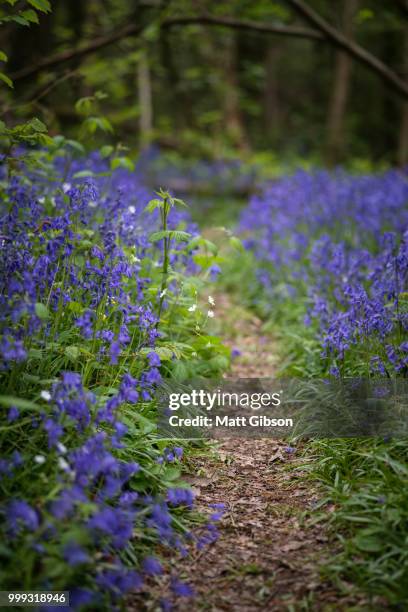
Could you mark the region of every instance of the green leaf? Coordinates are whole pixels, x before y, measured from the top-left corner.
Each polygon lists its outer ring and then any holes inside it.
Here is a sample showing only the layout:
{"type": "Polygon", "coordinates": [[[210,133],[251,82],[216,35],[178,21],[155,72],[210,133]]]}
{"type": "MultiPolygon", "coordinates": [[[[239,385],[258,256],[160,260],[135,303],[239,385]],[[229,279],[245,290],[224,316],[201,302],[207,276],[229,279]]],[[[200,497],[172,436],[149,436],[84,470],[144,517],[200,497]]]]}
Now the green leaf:
{"type": "Polygon", "coordinates": [[[14,87],[12,80],[6,75],[4,73],[0,72],[0,80],[1,80],[5,83],[11,88],[13,89],[14,87]]]}
{"type": "Polygon", "coordinates": [[[117,168],[121,167],[133,172],[135,168],[135,166],[132,160],[128,157],[115,157],[111,162],[111,169],[114,170],[117,168]]]}
{"type": "Polygon", "coordinates": [[[195,254],[197,255],[193,255],[193,260],[194,262],[205,270],[209,268],[214,262],[214,256],[212,255],[200,254],[195,254]]]}
{"type": "Polygon", "coordinates": [[[113,132],[113,128],[111,124],[108,119],[104,117],[99,117],[93,116],[86,119],[83,124],[84,129],[90,133],[90,134],[94,134],[98,129],[104,132],[113,132]]]}
{"type": "Polygon", "coordinates": [[[82,313],[83,309],[83,307],[81,303],[74,301],[70,301],[67,306],[70,311],[76,314],[78,314],[82,313]]]}
{"type": "MultiPolygon", "coordinates": [[[[154,352],[157,353],[161,360],[163,361],[172,359],[174,354],[174,351],[169,348],[165,346],[159,346],[161,347],[156,347],[154,348],[154,352]]],[[[144,347],[139,351],[140,355],[146,356],[150,353],[151,353],[153,349],[150,347],[144,347]]]]}
{"type": "Polygon", "coordinates": [[[53,146],[53,139],[47,134],[40,133],[36,135],[36,142],[42,146],[51,147],[53,146]]]}
{"type": "Polygon", "coordinates": [[[167,347],[163,346],[158,346],[160,347],[155,347],[154,351],[157,353],[161,361],[168,361],[172,359],[173,355],[173,351],[167,347]]]}
{"type": "Polygon", "coordinates": [[[39,19],[37,14],[34,10],[30,9],[29,9],[22,12],[21,15],[23,18],[32,23],[36,23],[37,24],[39,23],[39,19]]]}
{"type": "Polygon", "coordinates": [[[180,230],[162,230],[154,233],[150,237],[150,242],[156,242],[165,238],[173,239],[177,242],[187,242],[191,239],[191,234],[180,230]]]}
{"type": "Polygon", "coordinates": [[[64,352],[67,357],[72,361],[75,362],[77,361],[80,354],[80,350],[78,346],[72,345],[66,347],[64,352]]]}
{"type": "Polygon", "coordinates": [[[114,147],[110,145],[106,145],[100,148],[100,154],[102,158],[106,158],[110,156],[114,151],[114,147]]]}
{"type": "Polygon", "coordinates": [[[42,12],[46,12],[46,13],[51,11],[51,5],[49,1],[50,0],[27,0],[29,4],[38,10],[42,12]]]}
{"type": "Polygon", "coordinates": [[[378,552],[384,549],[386,544],[380,534],[373,533],[371,529],[367,529],[360,532],[354,539],[355,544],[358,549],[364,552],[378,552]]]}
{"type": "Polygon", "coordinates": [[[176,205],[188,208],[188,205],[182,200],[178,198],[172,198],[173,201],[176,205]]]}
{"type": "Polygon", "coordinates": [[[136,411],[135,410],[134,415],[134,416],[137,420],[140,428],[143,433],[146,434],[150,433],[156,430],[157,429],[157,425],[136,411]]]}
{"type": "Polygon", "coordinates": [[[95,244],[91,241],[86,239],[82,239],[78,245],[77,249],[78,248],[81,251],[87,250],[93,247],[94,245],[95,244]]]}
{"type": "Polygon", "coordinates": [[[172,373],[173,373],[173,377],[178,381],[183,381],[189,378],[189,370],[183,362],[179,361],[175,363],[172,373]]]}
{"type": "Polygon", "coordinates": [[[8,57],[1,49],[0,52],[0,61],[8,61],[8,57]]]}
{"type": "Polygon", "coordinates": [[[144,210],[150,213],[152,212],[157,208],[162,208],[163,206],[163,200],[156,199],[152,199],[148,204],[144,210]]]}
{"type": "Polygon", "coordinates": [[[83,154],[85,153],[85,149],[83,145],[77,141],[72,139],[68,139],[66,142],[66,144],[76,151],[81,154],[83,154]]]}
{"type": "Polygon", "coordinates": [[[181,471],[179,468],[172,466],[168,466],[170,467],[166,467],[162,474],[163,479],[167,481],[173,481],[179,479],[181,475],[181,471]]]}
{"type": "Polygon", "coordinates": [[[96,175],[93,171],[89,170],[81,170],[83,171],[76,172],[73,176],[73,178],[82,178],[95,177],[96,175]]]}
{"type": "Polygon", "coordinates": [[[191,240],[187,246],[187,250],[192,250],[201,246],[202,247],[208,250],[215,255],[218,251],[218,247],[212,242],[208,240],[201,236],[196,236],[191,240]]]}
{"type": "Polygon", "coordinates": [[[224,371],[228,369],[229,365],[230,362],[228,358],[222,355],[217,355],[209,360],[209,364],[211,368],[212,369],[217,372],[220,371],[224,371]]]}
{"type": "Polygon", "coordinates": [[[0,396],[0,405],[1,405],[7,408],[14,406],[22,410],[33,410],[40,411],[43,409],[33,402],[25,399],[12,396],[0,396]]]}
{"type": "Polygon", "coordinates": [[[30,22],[22,17],[21,15],[16,15],[11,17],[11,20],[19,24],[19,25],[28,26],[30,25],[30,22]]]}
{"type": "Polygon", "coordinates": [[[35,306],[35,312],[38,317],[43,320],[47,320],[49,317],[49,312],[48,307],[41,303],[36,303],[35,306]]]}
{"type": "Polygon", "coordinates": [[[39,132],[47,132],[47,128],[45,124],[40,120],[35,117],[29,121],[26,125],[32,128],[34,131],[39,132]]]}
{"type": "Polygon", "coordinates": [[[240,239],[234,236],[233,235],[230,239],[230,245],[235,249],[241,252],[245,252],[245,249],[240,239]]]}

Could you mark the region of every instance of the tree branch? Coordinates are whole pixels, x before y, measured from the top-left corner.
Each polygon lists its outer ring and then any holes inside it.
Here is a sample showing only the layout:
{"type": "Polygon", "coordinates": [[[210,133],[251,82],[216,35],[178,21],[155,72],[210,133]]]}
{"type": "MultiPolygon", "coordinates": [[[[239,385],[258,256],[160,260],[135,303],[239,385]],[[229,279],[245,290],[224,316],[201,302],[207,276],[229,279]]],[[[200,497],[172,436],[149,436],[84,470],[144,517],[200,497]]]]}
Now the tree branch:
{"type": "MultiPolygon", "coordinates": [[[[28,78],[41,71],[52,68],[68,61],[86,56],[127,37],[140,34],[144,27],[137,25],[129,24],[106,35],[99,36],[94,40],[75,49],[70,49],[50,57],[34,65],[26,67],[13,74],[10,75],[13,81],[17,81],[28,78]]],[[[241,21],[228,18],[216,18],[209,16],[203,16],[201,17],[183,17],[168,19],[162,22],[162,27],[170,27],[179,25],[200,24],[215,25],[246,30],[250,30],[267,34],[274,34],[315,39],[324,39],[322,34],[309,29],[300,27],[280,26],[267,25],[249,21],[241,21]]]]}
{"type": "Polygon", "coordinates": [[[76,58],[84,57],[103,48],[127,37],[140,34],[145,26],[129,24],[106,35],[98,37],[91,42],[83,45],[75,49],[70,49],[57,54],[34,65],[26,67],[13,74],[10,75],[13,81],[21,80],[32,76],[40,71],[52,68],[57,65],[61,64],[76,58]]]}
{"type": "Polygon", "coordinates": [[[251,31],[263,34],[272,34],[318,40],[324,40],[325,37],[318,31],[302,27],[267,24],[246,20],[239,20],[227,17],[216,17],[208,15],[195,16],[184,16],[166,19],[162,24],[162,28],[170,28],[174,26],[195,25],[207,25],[232,28],[233,29],[251,31]]]}
{"type": "Polygon", "coordinates": [[[367,66],[376,73],[399,94],[404,98],[408,98],[408,84],[380,60],[356,43],[347,39],[343,34],[333,27],[319,15],[307,4],[302,0],[287,0],[288,3],[307,21],[326,37],[327,40],[350,55],[359,62],[367,66]]]}

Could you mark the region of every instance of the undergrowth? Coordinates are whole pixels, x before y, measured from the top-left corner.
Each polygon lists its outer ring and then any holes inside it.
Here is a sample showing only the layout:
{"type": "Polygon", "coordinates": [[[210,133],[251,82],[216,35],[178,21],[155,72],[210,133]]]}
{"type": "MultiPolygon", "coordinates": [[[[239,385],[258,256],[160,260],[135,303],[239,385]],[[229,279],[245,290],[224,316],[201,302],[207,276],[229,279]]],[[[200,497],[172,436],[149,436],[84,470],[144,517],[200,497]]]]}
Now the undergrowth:
{"type": "MultiPolygon", "coordinates": [[[[370,177],[351,177],[344,173],[299,173],[266,186],[263,193],[254,197],[242,215],[240,228],[248,252],[228,269],[226,287],[239,294],[243,302],[255,310],[264,321],[264,327],[274,334],[280,354],[280,365],[277,376],[342,380],[364,376],[389,379],[406,377],[408,325],[406,303],[408,258],[407,219],[408,182],[402,174],[389,173],[370,177]]],[[[323,497],[315,518],[327,523],[340,552],[322,566],[322,574],[347,591],[351,583],[371,596],[382,596],[391,605],[403,610],[408,602],[408,498],[406,488],[408,469],[408,442],[397,433],[395,437],[316,439],[308,441],[306,453],[309,477],[321,483],[323,497]]]]}
{"type": "MultiPolygon", "coordinates": [[[[7,589],[71,591],[70,609],[113,609],[129,591],[148,591],[147,578],[167,571],[160,552],[164,547],[177,554],[185,552],[186,536],[200,547],[216,538],[215,518],[203,523],[197,533],[189,527],[199,519],[191,514],[195,497],[182,479],[182,463],[192,447],[188,440],[168,440],[158,432],[156,396],[157,387],[195,375],[212,377],[221,374],[229,365],[229,350],[207,330],[209,316],[204,293],[217,260],[217,247],[199,235],[182,201],[161,190],[153,197],[144,186],[143,177],[112,150],[86,154],[81,144],[56,137],[42,149],[13,151],[5,158],[0,179],[1,215],[1,243],[0,442],[1,446],[0,475],[1,506],[0,511],[0,583],[7,589]]],[[[192,595],[191,588],[171,572],[170,581],[174,597],[192,595]]]]}

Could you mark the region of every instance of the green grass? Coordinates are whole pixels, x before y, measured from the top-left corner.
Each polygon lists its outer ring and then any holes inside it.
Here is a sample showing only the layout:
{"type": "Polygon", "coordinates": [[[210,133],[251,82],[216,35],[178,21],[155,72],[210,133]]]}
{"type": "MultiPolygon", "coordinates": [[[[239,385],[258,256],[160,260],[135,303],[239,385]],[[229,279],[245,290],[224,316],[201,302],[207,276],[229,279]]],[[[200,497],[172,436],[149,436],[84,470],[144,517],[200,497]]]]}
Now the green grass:
{"type": "Polygon", "coordinates": [[[322,483],[324,493],[321,520],[328,521],[333,539],[340,543],[340,551],[322,571],[334,582],[340,584],[342,580],[351,582],[369,594],[385,596],[389,603],[403,608],[408,602],[408,490],[406,486],[408,478],[407,455],[407,439],[394,439],[387,441],[380,439],[339,439],[313,441],[308,449],[314,454],[309,461],[310,476],[322,483]],[[334,504],[334,512],[325,512],[326,504],[334,504]]]}

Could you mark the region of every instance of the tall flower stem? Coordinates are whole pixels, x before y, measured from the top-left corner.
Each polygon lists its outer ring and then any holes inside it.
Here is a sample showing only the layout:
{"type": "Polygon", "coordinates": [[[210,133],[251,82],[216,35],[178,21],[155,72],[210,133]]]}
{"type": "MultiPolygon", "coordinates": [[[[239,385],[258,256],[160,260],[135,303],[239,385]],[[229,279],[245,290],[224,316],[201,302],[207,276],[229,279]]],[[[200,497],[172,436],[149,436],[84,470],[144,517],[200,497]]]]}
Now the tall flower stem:
{"type": "MultiPolygon", "coordinates": [[[[162,275],[162,279],[160,291],[160,298],[158,312],[158,318],[157,327],[160,322],[165,294],[167,288],[167,284],[169,265],[170,237],[164,236],[163,243],[163,254],[162,275]]],[[[165,196],[162,208],[160,210],[162,224],[162,228],[163,232],[167,232],[167,223],[170,206],[167,196],[166,198],[165,196]]]]}

